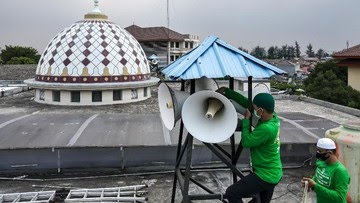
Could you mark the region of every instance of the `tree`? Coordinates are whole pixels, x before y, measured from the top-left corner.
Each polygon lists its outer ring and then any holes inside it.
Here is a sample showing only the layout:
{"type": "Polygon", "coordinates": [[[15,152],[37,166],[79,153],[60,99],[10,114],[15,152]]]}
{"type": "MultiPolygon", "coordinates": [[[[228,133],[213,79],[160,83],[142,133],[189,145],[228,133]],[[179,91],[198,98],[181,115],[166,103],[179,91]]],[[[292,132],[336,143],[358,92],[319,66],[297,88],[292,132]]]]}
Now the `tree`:
{"type": "Polygon", "coordinates": [[[316,57],[320,59],[326,57],[327,57],[330,55],[324,51],[324,50],[320,48],[317,52],[316,55],[316,57]]]}
{"type": "Polygon", "coordinates": [[[295,57],[296,56],[295,52],[295,48],[292,46],[288,46],[287,51],[287,59],[291,59],[295,57]]]}
{"type": "Polygon", "coordinates": [[[286,45],[282,45],[284,46],[281,46],[279,57],[282,58],[289,58],[288,56],[288,52],[287,49],[288,51],[288,46],[286,45]]]}
{"type": "Polygon", "coordinates": [[[348,87],[349,91],[348,94],[349,92],[349,97],[350,99],[348,103],[348,106],[354,108],[360,109],[360,92],[356,90],[351,87],[348,87]]]}
{"type": "Polygon", "coordinates": [[[307,47],[306,53],[308,56],[309,57],[314,57],[315,55],[314,50],[313,52],[313,48],[311,44],[311,42],[307,47]]]}
{"type": "Polygon", "coordinates": [[[298,59],[299,58],[301,54],[300,47],[297,41],[295,41],[295,55],[298,59]]]}
{"type": "Polygon", "coordinates": [[[252,50],[250,54],[257,58],[261,59],[265,59],[266,57],[266,53],[265,48],[258,46],[256,47],[252,50]]]}
{"type": "Polygon", "coordinates": [[[13,57],[10,59],[11,60],[6,63],[8,64],[36,64],[36,63],[33,59],[26,57],[13,57]]]}
{"type": "Polygon", "coordinates": [[[239,48],[238,46],[238,49],[244,52],[248,53],[248,50],[240,46],[239,48]]]}
{"type": "Polygon", "coordinates": [[[316,55],[316,57],[320,59],[323,58],[324,54],[324,50],[320,48],[315,55],[316,55]]]}
{"type": "Polygon", "coordinates": [[[343,105],[349,106],[355,108],[360,109],[360,92],[353,89],[347,85],[347,69],[337,67],[334,61],[327,61],[329,62],[321,63],[317,64],[316,66],[309,76],[304,82],[306,94],[311,97],[322,100],[343,105]]]}
{"type": "Polygon", "coordinates": [[[270,59],[277,59],[278,57],[278,48],[275,46],[276,47],[273,46],[269,47],[269,48],[267,52],[267,58],[270,59]]]}
{"type": "MultiPolygon", "coordinates": [[[[31,47],[12,46],[5,46],[5,49],[2,49],[0,55],[1,58],[4,64],[8,64],[9,61],[14,57],[25,57],[30,59],[32,60],[23,60],[23,62],[27,61],[30,62],[35,61],[33,62],[38,63],[40,56],[37,51],[37,50],[31,47]]],[[[13,60],[17,60],[19,59],[15,59],[13,60]]]]}
{"type": "Polygon", "coordinates": [[[280,48],[276,46],[275,45],[273,52],[274,59],[278,59],[282,58],[280,51],[280,48]]]}

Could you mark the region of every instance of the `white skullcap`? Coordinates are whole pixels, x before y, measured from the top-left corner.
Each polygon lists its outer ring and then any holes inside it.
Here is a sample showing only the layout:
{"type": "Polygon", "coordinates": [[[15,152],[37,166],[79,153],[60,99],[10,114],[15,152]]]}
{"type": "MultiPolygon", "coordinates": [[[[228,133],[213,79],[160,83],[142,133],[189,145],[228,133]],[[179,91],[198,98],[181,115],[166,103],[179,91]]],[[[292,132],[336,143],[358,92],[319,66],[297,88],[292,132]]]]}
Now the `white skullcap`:
{"type": "Polygon", "coordinates": [[[333,149],[337,149],[336,148],[335,142],[332,139],[328,138],[322,138],[320,139],[319,139],[317,143],[317,147],[324,149],[329,149],[329,150],[333,149]]]}

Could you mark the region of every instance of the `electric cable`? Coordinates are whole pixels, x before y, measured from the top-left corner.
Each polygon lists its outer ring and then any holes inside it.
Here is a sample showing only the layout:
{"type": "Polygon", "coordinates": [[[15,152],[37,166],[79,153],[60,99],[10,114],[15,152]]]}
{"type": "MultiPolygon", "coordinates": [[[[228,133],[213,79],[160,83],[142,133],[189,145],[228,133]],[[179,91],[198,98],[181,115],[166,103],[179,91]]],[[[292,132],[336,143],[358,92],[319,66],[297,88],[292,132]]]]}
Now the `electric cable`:
{"type": "Polygon", "coordinates": [[[287,192],[286,192],[283,194],[273,198],[270,200],[275,200],[280,198],[290,193],[295,196],[297,197],[297,194],[293,193],[295,192],[291,190],[290,191],[289,186],[295,183],[297,183],[300,181],[294,181],[290,183],[288,183],[286,189],[287,187],[287,192]]]}

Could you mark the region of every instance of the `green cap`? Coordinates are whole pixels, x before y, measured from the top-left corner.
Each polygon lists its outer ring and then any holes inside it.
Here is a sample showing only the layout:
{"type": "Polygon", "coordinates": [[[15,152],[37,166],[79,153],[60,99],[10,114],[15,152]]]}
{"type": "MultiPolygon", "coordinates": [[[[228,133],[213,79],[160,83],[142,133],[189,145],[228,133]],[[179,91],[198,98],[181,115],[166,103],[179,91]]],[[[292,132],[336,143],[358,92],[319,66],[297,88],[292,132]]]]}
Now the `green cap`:
{"type": "Polygon", "coordinates": [[[275,103],[274,99],[272,95],[267,93],[259,93],[254,97],[253,102],[256,106],[262,108],[266,110],[273,111],[274,109],[275,103]]]}

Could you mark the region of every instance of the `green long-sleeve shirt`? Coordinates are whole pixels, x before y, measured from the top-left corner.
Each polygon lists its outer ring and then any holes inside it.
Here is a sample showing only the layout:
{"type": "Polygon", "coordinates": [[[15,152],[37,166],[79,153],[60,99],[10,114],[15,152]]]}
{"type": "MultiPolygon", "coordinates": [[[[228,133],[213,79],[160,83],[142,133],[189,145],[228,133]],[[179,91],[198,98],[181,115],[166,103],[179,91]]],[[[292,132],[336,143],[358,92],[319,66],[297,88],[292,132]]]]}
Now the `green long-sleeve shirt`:
{"type": "MultiPolygon", "coordinates": [[[[273,113],[273,118],[267,121],[263,121],[259,120],[254,130],[250,132],[250,119],[242,119],[242,138],[241,142],[243,147],[250,148],[251,154],[252,166],[256,175],[266,182],[275,184],[279,182],[282,176],[282,166],[280,158],[280,141],[279,137],[280,131],[280,122],[278,118],[276,113],[273,113]]],[[[247,98],[239,93],[228,88],[224,89],[224,95],[229,99],[233,100],[243,107],[245,108],[249,108],[249,102],[247,98]]]]}
{"type": "Polygon", "coordinates": [[[229,99],[231,99],[235,101],[240,105],[245,108],[245,109],[249,107],[249,105],[248,98],[247,98],[239,93],[235,91],[228,88],[227,87],[224,91],[224,95],[229,99]]]}
{"type": "Polygon", "coordinates": [[[280,158],[280,141],[279,137],[280,131],[280,122],[278,118],[276,113],[273,113],[273,118],[267,121],[259,120],[257,125],[251,133],[249,129],[250,123],[250,119],[242,119],[242,129],[241,140],[242,146],[246,148],[250,148],[252,165],[255,174],[265,181],[269,183],[277,184],[280,180],[282,176],[282,166],[280,158]]]}
{"type": "Polygon", "coordinates": [[[318,160],[316,163],[317,167],[313,179],[316,183],[314,190],[316,194],[317,198],[317,203],[328,203],[332,202],[341,203],[346,203],[346,197],[348,189],[348,186],[350,179],[349,175],[345,167],[339,161],[335,163],[330,165],[326,164],[326,162],[318,160]]]}

